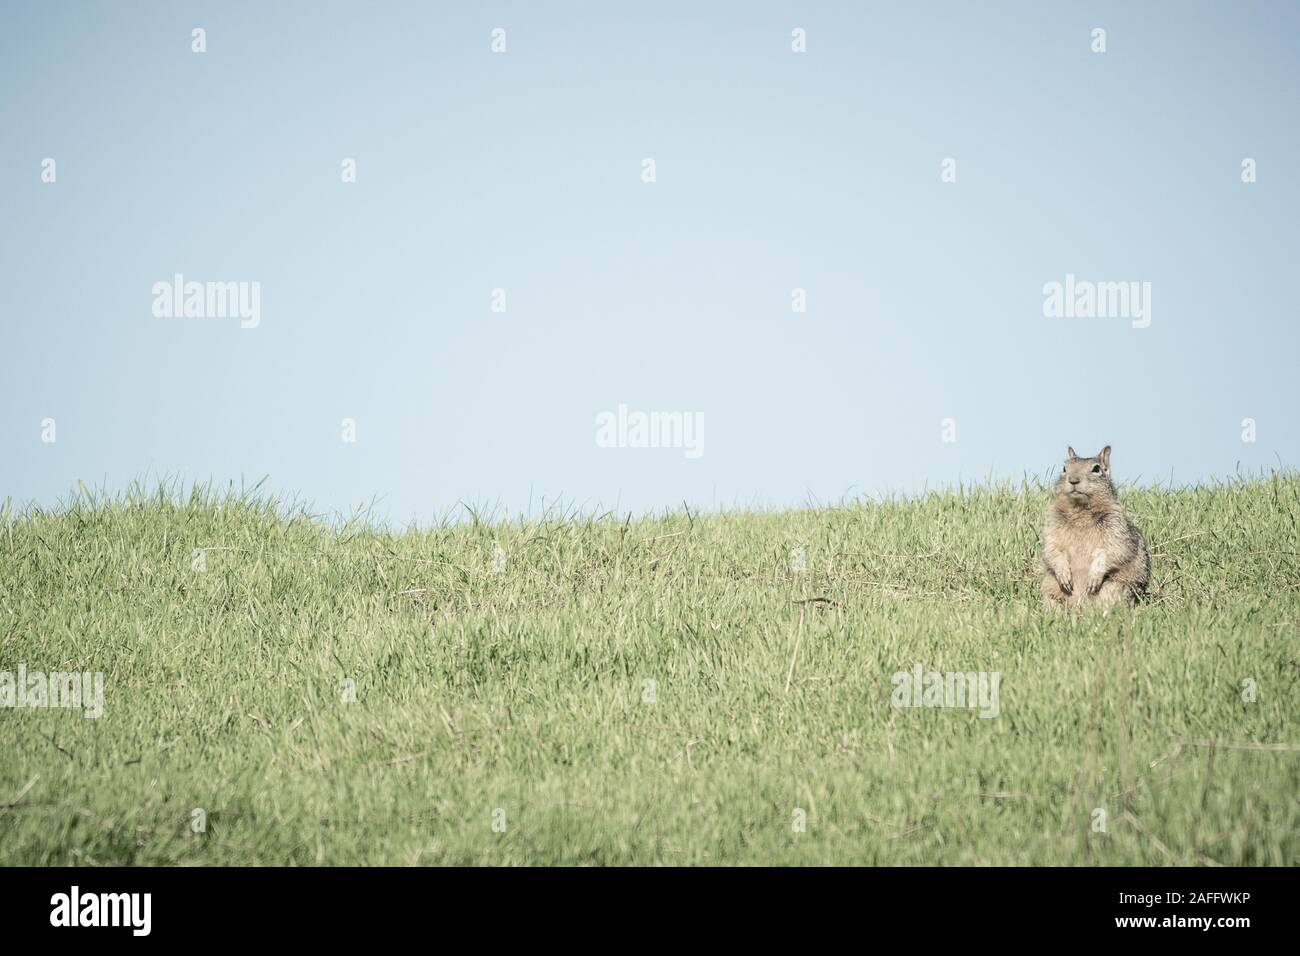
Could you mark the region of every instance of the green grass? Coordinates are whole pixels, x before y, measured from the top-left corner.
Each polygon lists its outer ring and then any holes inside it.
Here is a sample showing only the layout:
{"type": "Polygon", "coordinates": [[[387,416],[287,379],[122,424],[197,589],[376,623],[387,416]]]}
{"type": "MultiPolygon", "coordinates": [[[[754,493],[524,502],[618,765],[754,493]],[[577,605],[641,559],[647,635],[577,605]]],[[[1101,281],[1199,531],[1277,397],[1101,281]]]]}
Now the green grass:
{"type": "Polygon", "coordinates": [[[55,510],[0,511],[0,670],[102,670],[107,684],[101,720],[60,709],[0,709],[0,864],[1194,864],[1295,865],[1300,859],[1298,476],[1289,473],[1210,487],[1130,490],[1123,498],[1155,552],[1152,601],[1111,617],[1051,617],[1040,610],[1034,557],[1046,492],[1036,487],[985,489],[808,511],[462,523],[395,534],[360,522],[332,528],[291,507],[251,495],[134,493],[109,501],[84,492],[55,510]],[[920,662],[927,670],[1000,671],[1000,716],[987,720],[960,709],[893,709],[891,675],[920,662]],[[808,570],[791,571],[790,549],[803,547],[808,570]],[[503,573],[490,570],[495,546],[508,556],[503,573]],[[1095,808],[1106,810],[1106,833],[1092,832],[1095,808]],[[206,548],[206,571],[192,567],[195,548],[206,548]],[[1241,696],[1246,677],[1258,688],[1253,703],[1241,696]],[[806,812],[806,831],[794,832],[795,808],[806,812]],[[204,811],[206,831],[193,832],[194,810],[204,811]],[[356,701],[344,701],[343,681],[355,681],[356,701]]]}

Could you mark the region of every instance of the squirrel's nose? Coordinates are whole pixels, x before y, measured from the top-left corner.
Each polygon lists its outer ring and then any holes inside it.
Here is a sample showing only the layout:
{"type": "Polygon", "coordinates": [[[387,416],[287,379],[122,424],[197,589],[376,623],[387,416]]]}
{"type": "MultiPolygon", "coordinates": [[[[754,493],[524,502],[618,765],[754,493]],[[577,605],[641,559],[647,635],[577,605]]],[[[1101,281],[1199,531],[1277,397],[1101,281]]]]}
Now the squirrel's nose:
{"type": "Polygon", "coordinates": [[[1075,485],[1079,484],[1081,479],[1078,477],[1073,476],[1068,479],[1070,484],[1075,485]]]}

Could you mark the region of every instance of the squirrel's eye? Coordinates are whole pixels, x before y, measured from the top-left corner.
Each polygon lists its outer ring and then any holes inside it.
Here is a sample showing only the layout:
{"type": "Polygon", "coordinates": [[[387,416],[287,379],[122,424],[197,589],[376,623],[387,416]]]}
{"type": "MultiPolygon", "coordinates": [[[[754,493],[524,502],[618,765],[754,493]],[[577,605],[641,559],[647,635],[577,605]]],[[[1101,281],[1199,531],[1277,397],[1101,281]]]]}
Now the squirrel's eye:
{"type": "Polygon", "coordinates": [[[1100,473],[1101,469],[1100,465],[1095,465],[1092,469],[1093,474],[1094,473],[1100,473]]]}

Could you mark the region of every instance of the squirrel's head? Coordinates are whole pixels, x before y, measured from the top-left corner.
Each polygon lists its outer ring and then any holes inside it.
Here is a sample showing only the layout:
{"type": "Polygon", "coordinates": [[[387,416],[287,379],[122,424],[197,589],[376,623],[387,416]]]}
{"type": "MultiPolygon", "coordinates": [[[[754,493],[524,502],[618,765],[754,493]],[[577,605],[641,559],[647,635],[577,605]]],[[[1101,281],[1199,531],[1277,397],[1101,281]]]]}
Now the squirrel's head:
{"type": "Polygon", "coordinates": [[[1097,456],[1084,458],[1078,456],[1072,448],[1068,448],[1068,456],[1056,485],[1056,491],[1059,497],[1076,506],[1086,506],[1095,502],[1108,501],[1116,499],[1116,491],[1111,479],[1110,458],[1111,446],[1106,446],[1097,456]]]}

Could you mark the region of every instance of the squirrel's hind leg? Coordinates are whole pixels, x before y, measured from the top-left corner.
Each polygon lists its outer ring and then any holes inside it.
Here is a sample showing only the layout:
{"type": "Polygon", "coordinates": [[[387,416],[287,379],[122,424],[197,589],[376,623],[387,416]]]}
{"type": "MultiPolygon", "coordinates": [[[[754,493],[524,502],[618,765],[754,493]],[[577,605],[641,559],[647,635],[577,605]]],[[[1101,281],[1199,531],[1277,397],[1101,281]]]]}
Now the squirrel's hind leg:
{"type": "Polygon", "coordinates": [[[1111,578],[1105,581],[1097,594],[1096,599],[1098,605],[1104,612],[1108,612],[1115,606],[1120,604],[1131,603],[1132,591],[1127,582],[1111,578]]]}

